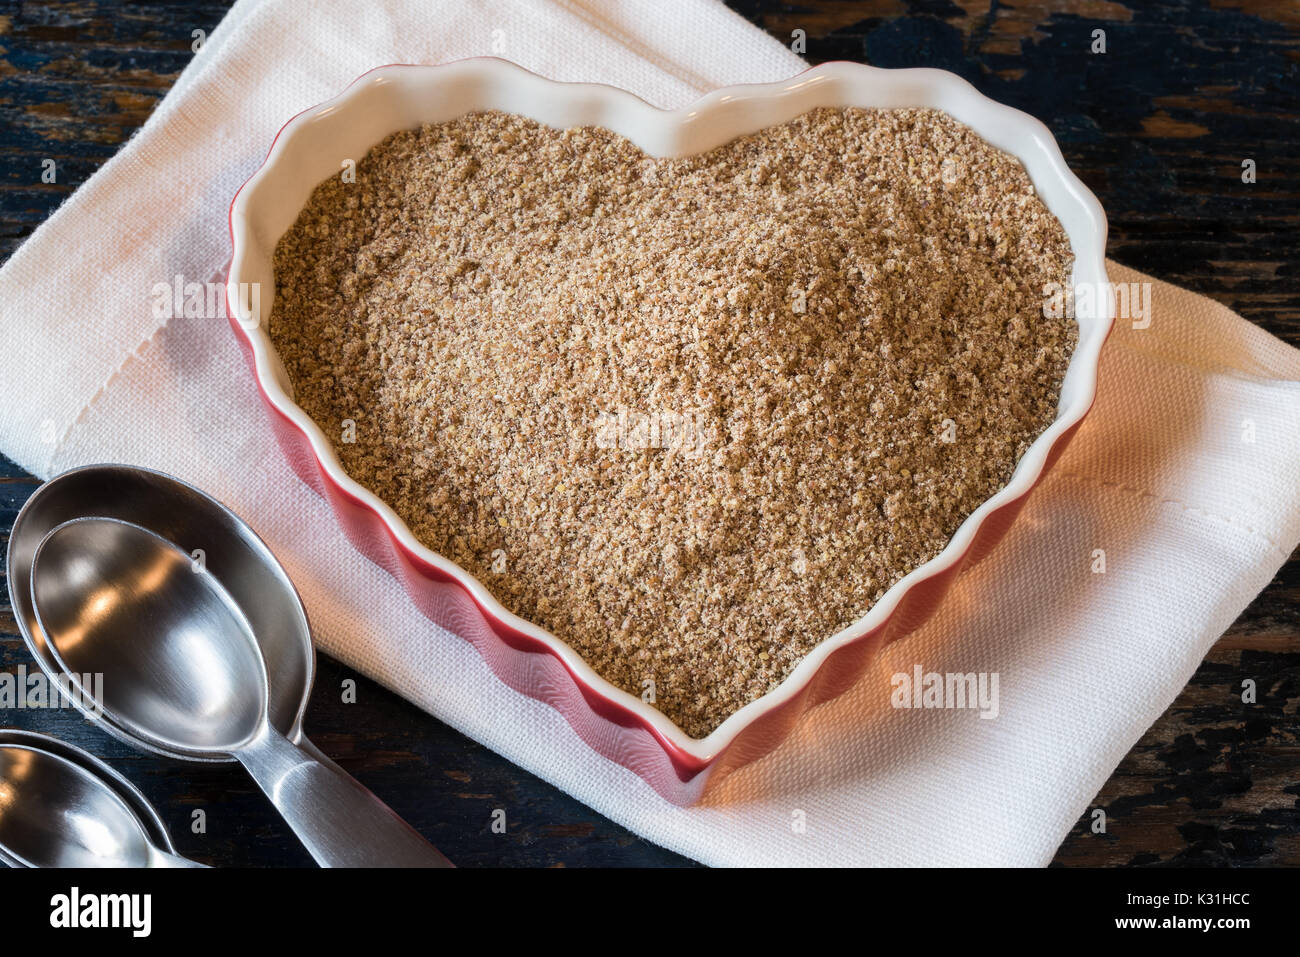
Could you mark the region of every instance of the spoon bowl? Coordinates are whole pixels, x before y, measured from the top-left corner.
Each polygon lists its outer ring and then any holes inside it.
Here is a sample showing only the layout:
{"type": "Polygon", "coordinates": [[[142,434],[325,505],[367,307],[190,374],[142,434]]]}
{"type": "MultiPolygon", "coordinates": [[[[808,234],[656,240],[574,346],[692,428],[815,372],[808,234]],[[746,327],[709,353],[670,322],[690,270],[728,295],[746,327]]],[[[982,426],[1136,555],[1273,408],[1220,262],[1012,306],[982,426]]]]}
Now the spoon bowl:
{"type": "Polygon", "coordinates": [[[17,867],[202,867],[175,854],[167,832],[142,794],[116,772],[84,751],[43,735],[7,730],[0,733],[0,858],[17,867]]]}
{"type": "Polygon", "coordinates": [[[194,751],[231,752],[254,737],[262,724],[268,697],[266,672],[249,622],[226,590],[191,556],[152,531],[120,519],[87,517],[63,523],[49,532],[39,547],[32,566],[33,608],[52,653],[75,684],[87,675],[112,673],[113,681],[103,683],[101,704],[123,726],[162,747],[194,751]]]}
{"type": "MultiPolygon", "coordinates": [[[[307,619],[293,584],[265,543],[233,512],[197,488],[159,471],[121,465],[90,465],[65,472],[45,483],[28,499],[15,520],[7,548],[7,581],[12,612],[28,648],[49,679],[57,680],[64,671],[37,620],[32,599],[32,568],[37,550],[47,534],[63,523],[90,515],[119,519],[149,530],[190,556],[225,590],[249,624],[262,658],[267,686],[270,725],[289,740],[313,747],[303,735],[301,723],[314,678],[315,662],[307,619]]],[[[193,761],[235,761],[234,755],[227,751],[182,746],[179,742],[146,738],[119,724],[114,715],[95,713],[86,706],[88,699],[78,694],[71,702],[108,732],[130,745],[164,756],[193,761]]],[[[111,670],[115,684],[119,674],[115,666],[111,670]]]]}

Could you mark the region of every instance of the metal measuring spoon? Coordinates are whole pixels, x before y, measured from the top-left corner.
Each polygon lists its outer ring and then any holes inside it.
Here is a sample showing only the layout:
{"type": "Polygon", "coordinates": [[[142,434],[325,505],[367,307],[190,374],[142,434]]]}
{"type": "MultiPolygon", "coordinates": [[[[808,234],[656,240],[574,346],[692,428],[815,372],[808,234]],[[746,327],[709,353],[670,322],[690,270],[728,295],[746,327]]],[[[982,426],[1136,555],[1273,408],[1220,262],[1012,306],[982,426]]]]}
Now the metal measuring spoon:
{"type": "MultiPolygon", "coordinates": [[[[31,602],[31,570],[37,548],[51,529],[69,520],[92,515],[115,518],[140,525],[185,548],[230,595],[251,624],[267,671],[272,726],[323,762],[330,762],[303,733],[302,722],[314,678],[315,660],[308,622],[293,584],[270,550],[237,515],[198,489],[164,473],[138,467],[118,465],[90,465],[66,471],[37,488],[21,509],[9,534],[6,574],[11,610],[29,650],[51,682],[59,679],[62,670],[36,618],[31,602]]],[[[112,735],[133,746],[165,757],[198,762],[234,762],[234,756],[159,745],[135,736],[99,710],[90,708],[77,696],[71,702],[112,735]]]]}
{"type": "Polygon", "coordinates": [[[325,866],[448,866],[447,860],[381,802],[314,747],[301,732],[301,717],[310,689],[313,665],[309,634],[295,590],[270,551],[230,511],[192,487],[159,473],[120,466],[95,466],[66,473],[37,491],[16,521],[9,548],[11,599],[26,641],[47,674],[66,677],[86,696],[80,674],[104,673],[104,694],[89,715],[124,740],[158,753],[200,760],[241,760],[319,863],[325,866]],[[205,545],[206,569],[173,542],[178,539],[205,545]],[[111,519],[76,518],[90,509],[117,516],[111,519]]]}
{"type": "Polygon", "coordinates": [[[98,759],[76,747],[36,733],[8,730],[0,731],[0,859],[15,867],[127,867],[198,868],[204,866],[174,853],[170,838],[147,799],[127,780],[98,759]]]}

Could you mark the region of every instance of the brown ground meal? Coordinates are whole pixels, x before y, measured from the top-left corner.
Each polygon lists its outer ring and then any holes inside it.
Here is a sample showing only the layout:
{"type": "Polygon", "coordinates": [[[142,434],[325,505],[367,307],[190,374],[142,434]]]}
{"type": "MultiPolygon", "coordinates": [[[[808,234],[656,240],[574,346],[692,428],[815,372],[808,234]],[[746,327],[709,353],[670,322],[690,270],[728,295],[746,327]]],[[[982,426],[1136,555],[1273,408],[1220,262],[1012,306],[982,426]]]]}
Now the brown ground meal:
{"type": "Polygon", "coordinates": [[[389,136],[348,173],[324,181],[275,251],[276,297],[268,331],[294,383],[298,403],[332,436],[347,471],[393,507],[420,540],[474,574],[508,608],[569,642],[603,677],[657,706],[691,735],[704,736],[739,708],[775,687],[815,645],[860,618],[894,581],[939,553],[964,518],[1008,480],[1019,457],[1055,416],[1062,375],[1077,337],[1073,320],[1043,318],[1043,285],[1068,280],[1072,260],[1066,234],[1037,197],[1021,164],[936,110],[819,110],[692,158],[656,159],[602,128],[554,130],[517,116],[485,112],[389,136]]]}

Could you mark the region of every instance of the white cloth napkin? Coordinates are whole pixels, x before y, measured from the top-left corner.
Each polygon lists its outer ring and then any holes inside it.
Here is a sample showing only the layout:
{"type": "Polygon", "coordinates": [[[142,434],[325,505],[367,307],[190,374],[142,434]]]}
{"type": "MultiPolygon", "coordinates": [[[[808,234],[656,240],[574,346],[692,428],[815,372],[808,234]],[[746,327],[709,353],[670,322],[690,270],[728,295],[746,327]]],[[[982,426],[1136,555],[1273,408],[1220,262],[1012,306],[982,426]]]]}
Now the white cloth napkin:
{"type": "MultiPolygon", "coordinates": [[[[667,804],[635,776],[589,751],[555,712],[502,686],[468,645],[424,620],[394,580],[355,553],[324,504],[293,476],[274,443],[248,371],[224,319],[155,319],[152,292],[158,282],[216,280],[227,256],[226,206],[287,117],[335,93],[372,65],[498,54],[555,79],[611,82],[663,106],[679,106],[719,84],[780,79],[804,68],[798,57],[711,0],[591,0],[480,2],[239,0],[142,130],[27,241],[0,272],[1,374],[8,396],[0,415],[0,450],[40,477],[95,460],[129,462],[168,470],[212,492],[249,520],[285,563],[306,601],[320,647],[642,836],[708,864],[1045,864],[1122,757],[1179,692],[1208,649],[1287,558],[1300,533],[1300,354],[1206,299],[1157,282],[1149,329],[1121,321],[1105,352],[1098,405],[1000,548],[964,576],[936,621],[890,648],[860,686],[811,715],[785,747],[732,776],[703,806],[683,810],[667,804]],[[895,710],[889,706],[890,676],[919,666],[931,672],[998,672],[999,716],[986,721],[970,710],[895,710]]],[[[1112,264],[1113,281],[1147,280],[1112,264]]]]}

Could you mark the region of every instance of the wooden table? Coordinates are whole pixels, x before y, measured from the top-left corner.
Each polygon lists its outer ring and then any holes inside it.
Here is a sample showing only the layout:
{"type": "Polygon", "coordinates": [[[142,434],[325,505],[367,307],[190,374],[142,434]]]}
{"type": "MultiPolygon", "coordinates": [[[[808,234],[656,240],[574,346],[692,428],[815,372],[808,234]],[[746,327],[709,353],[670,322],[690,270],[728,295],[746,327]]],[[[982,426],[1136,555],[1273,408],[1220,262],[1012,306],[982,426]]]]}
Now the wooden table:
{"type": "MultiPolygon", "coordinates": [[[[808,60],[859,59],[880,66],[935,66],[955,71],[992,97],[1029,111],[1051,126],[1071,165],[1102,200],[1111,219],[1111,257],[1213,297],[1292,344],[1300,345],[1300,10],[1294,0],[1219,0],[1149,4],[1087,0],[994,4],[890,0],[870,2],[731,0],[732,8],[785,42],[803,29],[808,60]],[[1239,169],[1244,158],[1257,161],[1258,183],[1243,189],[1239,169]],[[1095,29],[1105,30],[1107,52],[1090,54],[1095,29]]],[[[1094,837],[1082,820],[1057,854],[1057,865],[1300,865],[1300,556],[1298,552],[1220,641],[1174,704],[1139,742],[1095,799],[1109,816],[1108,834],[1094,837]],[[1257,679],[1261,703],[1246,723],[1234,702],[1243,676],[1257,679]]],[[[221,2],[0,2],[0,255],[5,256],[139,127],[191,57],[192,30],[212,30],[229,4],[221,2]],[[58,163],[59,182],[41,183],[41,160],[58,163]]],[[[462,865],[653,865],[690,863],[627,832],[324,656],[306,723],[314,740],[462,865]],[[341,704],[341,682],[358,677],[358,704],[341,704]],[[491,833],[492,811],[506,809],[508,833],[491,833]]],[[[184,853],[214,864],[306,864],[308,859],[243,773],[230,767],[181,765],[147,758],[115,742],[71,712],[7,711],[0,723],[44,730],[81,744],[118,766],[158,804],[184,853]],[[207,834],[191,833],[193,813],[206,816],[207,834]]],[[[36,480],[0,458],[0,545],[36,480]]],[[[31,665],[6,604],[0,605],[0,671],[31,665]]]]}

